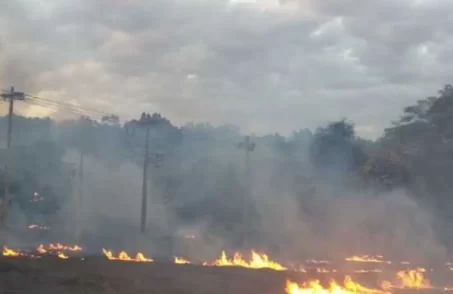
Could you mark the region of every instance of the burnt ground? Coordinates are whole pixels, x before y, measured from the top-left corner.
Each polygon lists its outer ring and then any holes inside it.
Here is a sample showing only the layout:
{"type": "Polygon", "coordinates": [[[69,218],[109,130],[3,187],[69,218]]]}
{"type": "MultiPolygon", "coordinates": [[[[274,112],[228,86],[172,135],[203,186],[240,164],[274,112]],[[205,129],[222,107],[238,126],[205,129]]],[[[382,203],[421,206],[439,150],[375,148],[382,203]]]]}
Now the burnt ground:
{"type": "Polygon", "coordinates": [[[0,263],[0,293],[32,293],[36,294],[85,293],[107,293],[130,294],[140,293],[155,294],[230,293],[281,293],[284,286],[285,278],[283,273],[272,271],[256,271],[238,268],[211,268],[198,266],[157,263],[128,263],[107,261],[103,258],[94,258],[83,260],[60,260],[53,258],[32,259],[18,258],[1,258],[0,263]]]}
{"type": "MultiPolygon", "coordinates": [[[[84,260],[74,259],[62,260],[52,257],[45,257],[40,259],[20,258],[0,258],[0,294],[24,293],[43,294],[77,293],[95,294],[106,293],[129,294],[143,293],[150,294],[220,294],[224,293],[245,294],[284,294],[285,281],[289,276],[293,280],[301,282],[313,278],[301,273],[280,272],[269,270],[251,270],[240,268],[221,268],[186,265],[177,265],[169,263],[129,263],[109,261],[101,257],[88,257],[84,260]]],[[[370,275],[364,275],[357,280],[371,285],[375,284],[377,277],[370,275]]],[[[408,293],[413,293],[416,291],[404,291],[408,293]]],[[[426,293],[434,291],[422,291],[426,293]]]]}

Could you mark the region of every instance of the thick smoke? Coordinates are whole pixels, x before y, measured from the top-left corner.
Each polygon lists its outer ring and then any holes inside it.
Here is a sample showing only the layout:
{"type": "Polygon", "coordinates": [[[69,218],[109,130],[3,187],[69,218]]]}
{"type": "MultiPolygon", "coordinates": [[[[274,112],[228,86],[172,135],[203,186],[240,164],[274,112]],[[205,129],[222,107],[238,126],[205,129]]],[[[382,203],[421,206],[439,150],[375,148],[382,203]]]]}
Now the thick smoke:
{"type": "MultiPolygon", "coordinates": [[[[80,153],[75,149],[67,149],[63,160],[76,168],[72,178],[71,193],[62,206],[57,218],[48,224],[53,227],[52,240],[71,241],[85,245],[93,253],[99,253],[100,248],[139,250],[153,256],[168,258],[177,255],[199,260],[209,260],[219,255],[221,251],[259,249],[286,260],[305,260],[311,257],[337,259],[352,255],[371,254],[388,256],[396,260],[428,260],[445,258],[447,248],[438,241],[434,228],[435,218],[426,207],[420,205],[409,192],[402,189],[383,192],[353,184],[357,176],[338,172],[339,181],[332,181],[332,172],[327,177],[316,171],[311,162],[308,148],[311,138],[301,145],[296,156],[287,156],[267,141],[256,137],[257,147],[251,154],[250,196],[247,194],[245,152],[236,145],[243,138],[239,135],[226,132],[211,138],[190,138],[186,133],[177,148],[167,152],[164,160],[158,167],[150,165],[148,177],[148,211],[147,232],[144,236],[140,234],[140,213],[142,186],[142,157],[131,156],[118,135],[118,141],[96,140],[96,150],[102,150],[95,155],[85,153],[82,192],[80,188],[78,172],[80,153]],[[250,233],[245,245],[239,241],[244,227],[250,233]],[[241,215],[245,204],[249,208],[245,226],[241,215]],[[114,165],[110,161],[120,158],[114,165]]],[[[37,241],[27,237],[15,239],[32,244],[37,241]]],[[[15,214],[26,214],[18,209],[15,214]]],[[[55,135],[54,140],[62,139],[55,135]]]]}

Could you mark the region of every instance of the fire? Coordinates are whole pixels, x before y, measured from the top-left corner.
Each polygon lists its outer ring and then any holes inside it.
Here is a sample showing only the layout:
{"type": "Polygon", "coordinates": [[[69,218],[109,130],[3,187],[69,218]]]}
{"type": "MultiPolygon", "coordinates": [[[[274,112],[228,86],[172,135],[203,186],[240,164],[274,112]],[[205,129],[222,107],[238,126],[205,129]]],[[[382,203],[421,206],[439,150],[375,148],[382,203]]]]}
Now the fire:
{"type": "Polygon", "coordinates": [[[280,264],[276,262],[269,260],[269,257],[265,254],[261,254],[257,252],[253,250],[251,252],[252,257],[250,261],[243,260],[241,253],[235,253],[232,259],[228,259],[227,255],[223,250],[221,257],[210,264],[206,262],[202,265],[209,266],[235,266],[249,268],[257,269],[261,269],[265,268],[282,271],[287,269],[280,264]]]}
{"type": "Polygon", "coordinates": [[[41,254],[43,254],[47,253],[47,251],[44,246],[43,244],[40,244],[37,248],[36,250],[41,254]]]}
{"type": "Polygon", "coordinates": [[[399,288],[422,289],[427,289],[432,288],[431,284],[429,280],[425,279],[424,275],[425,269],[421,268],[416,268],[418,269],[402,271],[397,272],[397,278],[398,282],[397,285],[393,285],[390,281],[383,281],[381,285],[383,289],[399,288]]]}
{"type": "Polygon", "coordinates": [[[383,260],[383,256],[375,256],[364,255],[360,256],[354,256],[345,258],[346,261],[355,262],[359,262],[378,263],[385,263],[392,264],[390,263],[392,262],[383,260]]]}
{"type": "Polygon", "coordinates": [[[16,257],[21,255],[21,253],[19,251],[11,249],[5,246],[2,251],[2,255],[6,257],[16,257]]]}
{"type": "Polygon", "coordinates": [[[69,257],[62,252],[60,252],[57,254],[58,258],[63,259],[68,259],[69,257]]]}
{"type": "Polygon", "coordinates": [[[191,262],[185,259],[177,257],[174,257],[174,262],[177,264],[191,264],[191,262]]]}
{"type": "Polygon", "coordinates": [[[76,245],[65,245],[58,243],[54,244],[52,243],[47,246],[40,244],[36,249],[37,252],[41,254],[45,254],[49,252],[57,252],[57,256],[63,259],[67,259],[63,257],[67,256],[62,252],[66,251],[73,252],[79,252],[83,250],[80,246],[76,245]]]}
{"type": "Polygon", "coordinates": [[[110,260],[120,261],[137,262],[153,262],[153,259],[146,258],[143,253],[139,252],[137,253],[135,258],[130,257],[125,251],[121,251],[118,256],[118,257],[113,256],[113,254],[111,250],[102,249],[105,256],[110,260]]]}
{"type": "Polygon", "coordinates": [[[355,282],[348,276],[346,276],[342,286],[337,283],[336,281],[332,280],[327,288],[322,285],[319,280],[317,280],[306,282],[300,285],[294,282],[287,280],[285,290],[287,294],[350,294],[355,293],[359,294],[364,293],[386,293],[379,290],[370,289],[359,284],[355,282]]]}
{"type": "Polygon", "coordinates": [[[382,270],[378,269],[369,269],[371,270],[359,269],[361,270],[356,270],[353,272],[358,273],[382,273],[382,270]]]}
{"type": "Polygon", "coordinates": [[[48,250],[55,251],[66,251],[79,252],[83,250],[80,246],[76,245],[65,245],[58,243],[54,244],[52,243],[48,245],[48,250]]]}

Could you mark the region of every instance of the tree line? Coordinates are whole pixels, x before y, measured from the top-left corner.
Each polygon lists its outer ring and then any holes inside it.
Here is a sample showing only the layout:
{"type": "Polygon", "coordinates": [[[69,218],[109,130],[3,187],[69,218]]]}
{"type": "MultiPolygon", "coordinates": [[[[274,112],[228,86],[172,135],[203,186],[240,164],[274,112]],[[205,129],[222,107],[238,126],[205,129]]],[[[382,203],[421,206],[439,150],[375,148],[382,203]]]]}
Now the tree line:
{"type": "MultiPolygon", "coordinates": [[[[257,146],[252,155],[253,184],[259,192],[260,173],[267,173],[267,183],[276,188],[275,198],[280,188],[290,190],[293,198],[300,203],[302,210],[309,206],[317,190],[314,178],[321,179],[324,185],[347,187],[359,191],[371,190],[376,197],[396,189],[404,189],[419,203],[436,212],[440,220],[440,226],[445,226],[453,217],[453,203],[451,199],[453,166],[453,87],[447,84],[434,96],[419,100],[416,104],[405,107],[399,119],[391,124],[380,138],[373,141],[362,139],[356,134],[353,123],[347,120],[334,121],[313,131],[300,129],[287,136],[276,134],[251,137],[257,146]]],[[[230,125],[214,126],[207,124],[188,124],[177,128],[169,119],[159,115],[160,123],[152,127],[150,151],[163,154],[164,158],[160,166],[154,169],[150,176],[153,191],[158,191],[160,202],[180,221],[186,223],[209,219],[209,230],[234,235],[241,223],[240,209],[245,193],[243,151],[236,146],[242,139],[239,128],[230,125]]],[[[13,201],[29,214],[37,211],[44,214],[56,214],[75,191],[73,185],[78,162],[73,160],[74,165],[69,167],[65,156],[70,151],[84,154],[90,160],[95,161],[111,171],[122,169],[126,165],[140,167],[143,155],[144,129],[135,126],[134,121],[121,122],[118,116],[107,116],[97,121],[88,117],[58,122],[48,118],[31,118],[15,116],[13,142],[13,180],[9,189],[14,196],[13,201]],[[46,202],[32,202],[33,194],[45,195],[46,202]]],[[[0,118],[0,140],[5,140],[6,118],[0,118]]],[[[252,212],[254,221],[259,222],[260,212],[252,212]]],[[[248,203],[254,207],[256,199],[248,203]]],[[[128,195],[127,197],[140,197],[140,195],[128,195]]]]}

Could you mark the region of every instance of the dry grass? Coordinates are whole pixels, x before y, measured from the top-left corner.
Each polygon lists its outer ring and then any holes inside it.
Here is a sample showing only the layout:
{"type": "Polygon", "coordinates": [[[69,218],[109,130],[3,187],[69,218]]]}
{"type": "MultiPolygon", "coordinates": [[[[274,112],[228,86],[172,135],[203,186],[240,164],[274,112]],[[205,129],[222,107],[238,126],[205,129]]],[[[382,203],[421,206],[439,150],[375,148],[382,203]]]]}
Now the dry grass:
{"type": "MultiPolygon", "coordinates": [[[[219,268],[185,265],[177,265],[169,263],[148,263],[144,264],[134,263],[113,262],[101,257],[93,257],[82,260],[75,259],[63,260],[51,257],[45,257],[40,259],[16,258],[0,258],[0,293],[8,293],[59,294],[63,293],[130,294],[140,293],[145,294],[252,294],[284,294],[285,279],[289,277],[296,281],[305,281],[310,278],[314,278],[301,273],[280,272],[268,270],[251,270],[240,268],[219,268]]],[[[378,280],[378,276],[371,274],[362,275],[360,280],[371,285],[378,280]]],[[[401,291],[402,293],[429,292],[433,291],[401,291]]],[[[337,279],[341,281],[342,274],[337,273],[337,279]]],[[[323,275],[324,279],[335,277],[323,275]]]]}
{"type": "Polygon", "coordinates": [[[255,271],[237,268],[209,268],[189,265],[183,266],[179,265],[159,263],[143,264],[111,262],[101,258],[94,258],[83,260],[60,260],[52,258],[34,259],[0,259],[0,293],[34,293],[57,294],[64,293],[102,293],[133,294],[137,293],[158,294],[201,294],[232,293],[236,294],[263,293],[281,294],[284,286],[285,276],[281,273],[266,270],[260,271],[255,271]]]}

